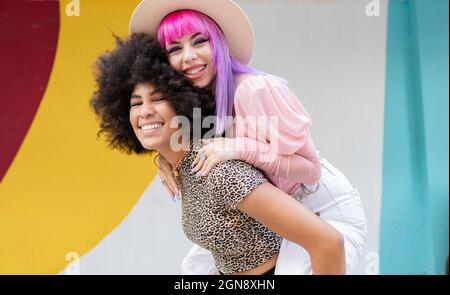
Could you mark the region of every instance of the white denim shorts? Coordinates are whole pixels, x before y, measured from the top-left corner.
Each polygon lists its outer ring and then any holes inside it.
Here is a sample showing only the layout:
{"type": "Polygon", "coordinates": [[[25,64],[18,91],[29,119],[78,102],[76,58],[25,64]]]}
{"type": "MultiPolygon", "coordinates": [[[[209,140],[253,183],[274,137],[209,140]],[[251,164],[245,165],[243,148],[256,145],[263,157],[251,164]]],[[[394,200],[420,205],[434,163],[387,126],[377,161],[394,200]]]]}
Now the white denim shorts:
{"type": "MultiPolygon", "coordinates": [[[[303,186],[294,192],[293,197],[299,201],[306,207],[332,226],[343,236],[345,249],[346,269],[346,274],[352,274],[360,260],[367,234],[367,229],[366,220],[360,196],[358,191],[338,169],[323,158],[321,161],[321,178],[317,186],[303,186]]],[[[312,273],[309,255],[301,246],[287,240],[283,240],[277,262],[275,274],[308,274],[312,273]]]]}
{"type": "MultiPolygon", "coordinates": [[[[367,232],[365,215],[358,190],[352,186],[346,177],[336,168],[323,158],[321,161],[321,178],[318,186],[303,186],[294,192],[293,197],[299,201],[310,210],[317,214],[325,221],[335,228],[343,237],[344,241],[346,264],[346,273],[352,275],[360,259],[366,238],[367,232]]],[[[305,275],[312,274],[311,261],[308,253],[304,248],[297,244],[287,240],[283,239],[276,265],[275,271],[275,275],[305,275]]],[[[203,275],[213,275],[219,273],[214,263],[214,259],[211,253],[207,250],[195,244],[184,259],[182,265],[182,274],[203,275]]]]}

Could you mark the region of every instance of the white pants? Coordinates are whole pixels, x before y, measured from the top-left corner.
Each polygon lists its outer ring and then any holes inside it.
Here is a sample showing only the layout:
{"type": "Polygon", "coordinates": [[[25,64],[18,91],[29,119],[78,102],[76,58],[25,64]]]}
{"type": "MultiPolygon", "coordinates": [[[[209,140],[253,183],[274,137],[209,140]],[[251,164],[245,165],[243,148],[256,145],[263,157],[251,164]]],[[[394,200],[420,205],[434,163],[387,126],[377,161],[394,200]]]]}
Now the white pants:
{"type": "MultiPolygon", "coordinates": [[[[321,178],[319,184],[315,188],[307,187],[301,187],[292,195],[306,207],[315,213],[319,213],[321,218],[335,228],[343,236],[345,249],[346,269],[346,274],[353,274],[361,255],[367,234],[366,221],[359,193],[357,189],[353,187],[346,177],[336,168],[323,158],[321,161],[321,178]]],[[[312,273],[310,257],[306,250],[299,245],[285,239],[283,239],[276,265],[275,272],[276,275],[306,275],[312,273]]],[[[183,260],[182,265],[182,274],[189,275],[214,275],[219,274],[212,255],[209,251],[197,245],[194,245],[183,260]]]]}

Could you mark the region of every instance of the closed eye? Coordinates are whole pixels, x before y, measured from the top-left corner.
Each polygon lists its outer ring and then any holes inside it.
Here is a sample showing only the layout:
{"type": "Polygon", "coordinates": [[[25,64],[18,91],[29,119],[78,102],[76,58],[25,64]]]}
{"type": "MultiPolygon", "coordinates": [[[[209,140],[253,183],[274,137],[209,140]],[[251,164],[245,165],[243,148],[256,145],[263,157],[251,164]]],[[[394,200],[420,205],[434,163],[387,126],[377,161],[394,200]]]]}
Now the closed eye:
{"type": "Polygon", "coordinates": [[[151,100],[154,102],[157,102],[166,100],[166,98],[162,96],[159,96],[151,100]]]}
{"type": "Polygon", "coordinates": [[[169,53],[167,54],[170,54],[178,51],[182,49],[181,48],[180,46],[174,46],[170,48],[169,48],[167,52],[169,53]]]}
{"type": "Polygon", "coordinates": [[[195,40],[193,44],[196,45],[198,45],[209,41],[209,39],[205,38],[199,38],[195,40]]]}

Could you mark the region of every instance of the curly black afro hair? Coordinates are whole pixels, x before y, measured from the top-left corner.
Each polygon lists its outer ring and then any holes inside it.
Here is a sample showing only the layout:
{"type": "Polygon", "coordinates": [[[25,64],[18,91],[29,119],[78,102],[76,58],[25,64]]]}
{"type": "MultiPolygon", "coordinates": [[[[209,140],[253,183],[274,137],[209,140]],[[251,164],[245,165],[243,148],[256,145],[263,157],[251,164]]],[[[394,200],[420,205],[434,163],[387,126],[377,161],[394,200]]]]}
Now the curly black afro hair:
{"type": "MultiPolygon", "coordinates": [[[[96,81],[98,88],[90,99],[90,105],[100,121],[100,130],[97,135],[105,134],[109,147],[128,153],[134,153],[138,154],[150,152],[143,147],[136,136],[129,120],[130,98],[135,85],[139,83],[148,82],[158,89],[166,98],[178,115],[188,117],[192,127],[193,119],[193,108],[201,108],[202,118],[215,114],[215,101],[211,93],[206,90],[196,87],[186,78],[171,67],[168,61],[166,53],[157,41],[147,34],[133,34],[129,39],[123,40],[115,35],[116,48],[99,56],[95,65],[96,81]]],[[[202,134],[207,131],[202,130],[202,134]]]]}

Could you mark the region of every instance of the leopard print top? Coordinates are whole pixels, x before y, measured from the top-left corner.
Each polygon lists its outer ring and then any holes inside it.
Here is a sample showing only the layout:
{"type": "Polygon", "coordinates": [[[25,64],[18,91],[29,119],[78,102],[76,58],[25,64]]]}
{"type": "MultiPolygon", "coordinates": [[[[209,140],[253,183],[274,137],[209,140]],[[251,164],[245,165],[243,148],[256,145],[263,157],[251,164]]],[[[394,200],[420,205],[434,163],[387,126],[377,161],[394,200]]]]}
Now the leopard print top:
{"type": "Polygon", "coordinates": [[[206,177],[196,177],[195,173],[191,171],[191,165],[201,146],[197,140],[180,164],[179,169],[180,174],[177,178],[182,195],[182,228],[188,239],[211,252],[215,260],[216,265],[219,271],[225,274],[231,274],[255,268],[270,259],[274,254],[278,253],[281,245],[282,238],[254,219],[237,209],[238,204],[254,189],[267,180],[260,171],[245,162],[237,160],[227,161],[215,166],[206,177]]]}

